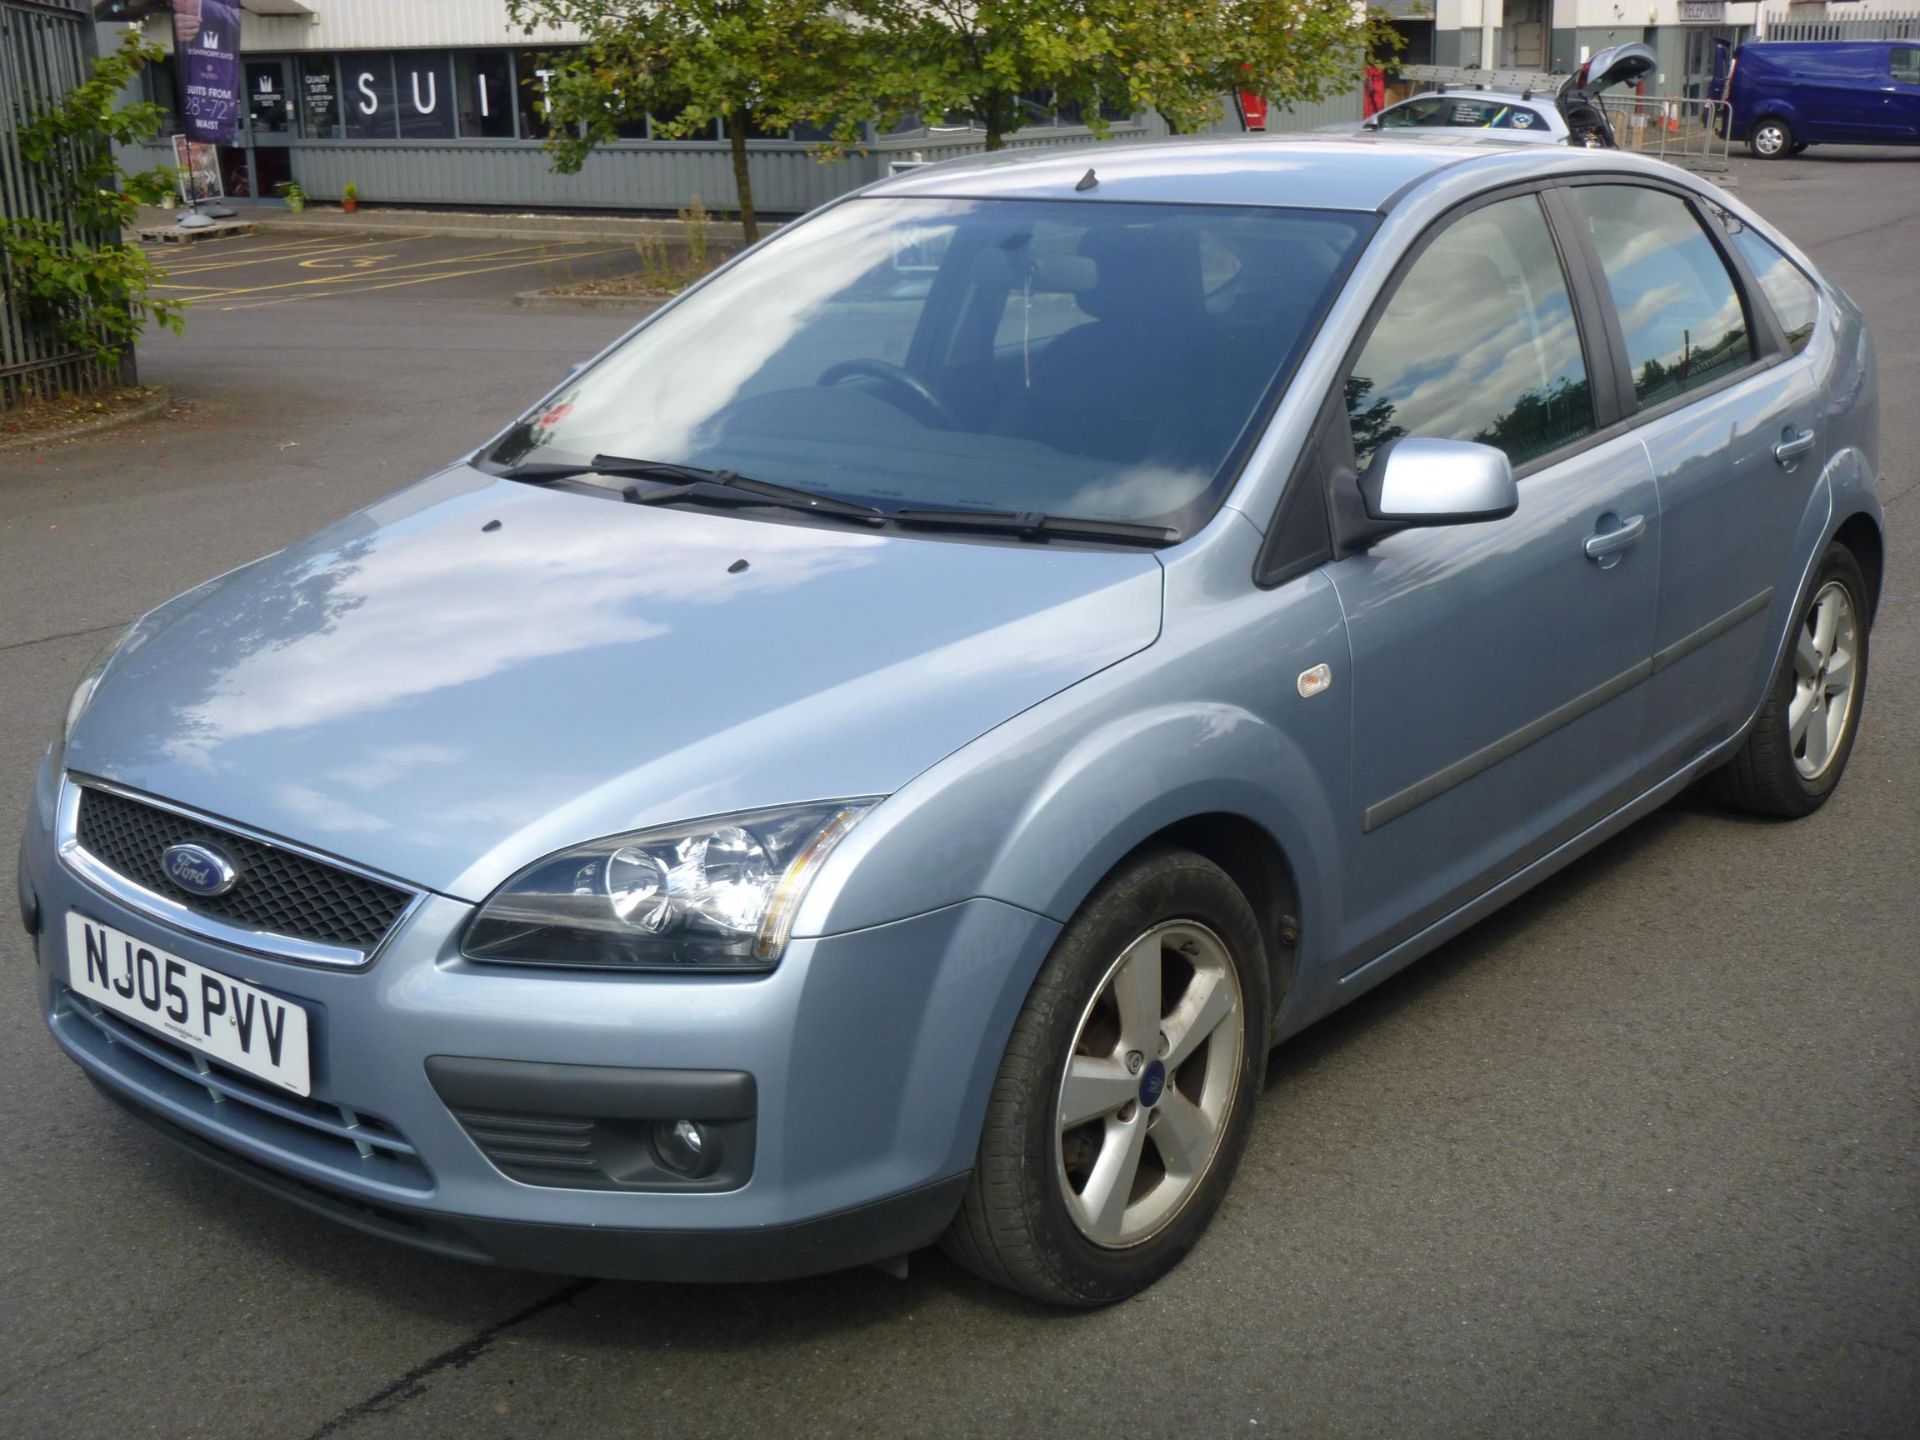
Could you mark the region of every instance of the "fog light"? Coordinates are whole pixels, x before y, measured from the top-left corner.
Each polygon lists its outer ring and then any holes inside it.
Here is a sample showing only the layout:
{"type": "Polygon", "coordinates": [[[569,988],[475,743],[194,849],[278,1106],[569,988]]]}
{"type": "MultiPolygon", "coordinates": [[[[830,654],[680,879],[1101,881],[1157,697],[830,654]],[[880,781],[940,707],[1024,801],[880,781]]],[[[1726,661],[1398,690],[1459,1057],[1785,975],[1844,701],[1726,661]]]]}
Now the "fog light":
{"type": "Polygon", "coordinates": [[[653,1130],[653,1146],[660,1163],[672,1172],[691,1179],[704,1178],[717,1168],[719,1161],[718,1147],[713,1136],[697,1122],[683,1119],[678,1121],[657,1123],[653,1130]]]}

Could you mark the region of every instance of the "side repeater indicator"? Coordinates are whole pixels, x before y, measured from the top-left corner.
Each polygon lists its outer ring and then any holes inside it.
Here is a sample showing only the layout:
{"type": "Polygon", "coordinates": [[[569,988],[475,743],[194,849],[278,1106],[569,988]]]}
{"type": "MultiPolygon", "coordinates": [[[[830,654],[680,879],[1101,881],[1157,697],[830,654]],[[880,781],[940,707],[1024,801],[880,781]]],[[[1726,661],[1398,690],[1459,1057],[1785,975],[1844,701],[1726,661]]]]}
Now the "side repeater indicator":
{"type": "Polygon", "coordinates": [[[1310,698],[1323,692],[1330,686],[1332,677],[1330,666],[1323,662],[1300,673],[1297,680],[1297,691],[1302,698],[1310,698]]]}

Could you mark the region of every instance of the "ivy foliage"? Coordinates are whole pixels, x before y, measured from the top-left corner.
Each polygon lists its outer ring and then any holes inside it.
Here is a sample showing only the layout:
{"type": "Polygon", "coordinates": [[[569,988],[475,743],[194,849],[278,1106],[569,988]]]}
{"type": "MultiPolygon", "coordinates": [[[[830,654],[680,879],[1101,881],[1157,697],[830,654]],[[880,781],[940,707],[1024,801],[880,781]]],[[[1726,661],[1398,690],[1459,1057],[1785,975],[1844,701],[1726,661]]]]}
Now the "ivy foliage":
{"type": "Polygon", "coordinates": [[[163,121],[159,107],[146,102],[120,103],[120,96],[144,67],[164,54],[131,30],[119,49],[96,60],[87,79],[25,122],[17,138],[33,189],[52,199],[53,219],[27,215],[0,219],[0,298],[67,348],[114,368],[150,322],[179,333],[185,321],[182,307],[153,293],[164,276],[137,247],[122,241],[122,232],[136,220],[139,205],[157,203],[172,189],[174,173],[168,166],[132,173],[122,170],[112,147],[136,143],[157,134],[163,121]]]}

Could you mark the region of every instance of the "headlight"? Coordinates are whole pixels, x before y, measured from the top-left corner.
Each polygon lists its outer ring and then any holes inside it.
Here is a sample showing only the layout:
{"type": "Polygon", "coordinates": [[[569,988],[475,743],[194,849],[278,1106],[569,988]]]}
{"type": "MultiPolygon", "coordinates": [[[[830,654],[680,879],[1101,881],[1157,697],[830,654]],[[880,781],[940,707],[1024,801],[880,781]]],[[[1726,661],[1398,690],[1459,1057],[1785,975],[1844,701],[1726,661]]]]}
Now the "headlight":
{"type": "Polygon", "coordinates": [[[75,726],[90,702],[99,682],[109,665],[137,629],[140,622],[136,621],[120,631],[99,651],[78,683],[70,699],[61,736],[62,747],[69,740],[75,726]]]}
{"type": "Polygon", "coordinates": [[[875,802],[873,798],[758,811],[606,838],[560,852],[521,871],[489,899],[468,927],[462,950],[469,958],[497,962],[638,969],[765,970],[778,962],[808,885],[833,848],[875,802]]]}

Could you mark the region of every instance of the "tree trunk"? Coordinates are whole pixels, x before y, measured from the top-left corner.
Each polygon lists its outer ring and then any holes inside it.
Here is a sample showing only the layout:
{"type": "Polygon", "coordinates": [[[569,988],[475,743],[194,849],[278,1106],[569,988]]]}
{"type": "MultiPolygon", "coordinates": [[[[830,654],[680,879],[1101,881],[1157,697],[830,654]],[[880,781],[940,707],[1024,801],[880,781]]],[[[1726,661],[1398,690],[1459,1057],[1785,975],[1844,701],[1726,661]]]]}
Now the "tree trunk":
{"type": "Polygon", "coordinates": [[[982,112],[985,125],[984,148],[990,152],[1003,148],[1011,110],[1010,97],[1003,93],[996,92],[986,96],[982,112]]]}
{"type": "Polygon", "coordinates": [[[749,170],[747,142],[747,116],[742,109],[734,109],[726,117],[734,175],[744,242],[749,245],[755,243],[759,237],[749,170]]]}

